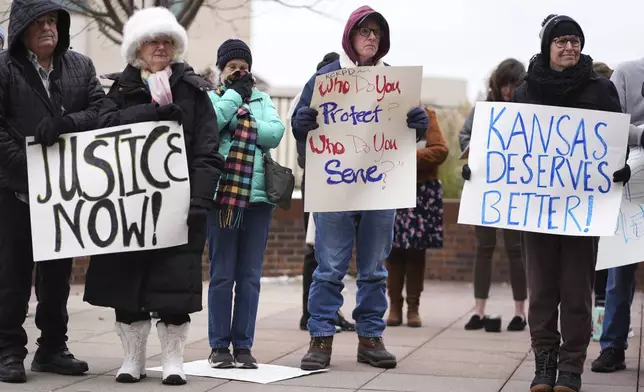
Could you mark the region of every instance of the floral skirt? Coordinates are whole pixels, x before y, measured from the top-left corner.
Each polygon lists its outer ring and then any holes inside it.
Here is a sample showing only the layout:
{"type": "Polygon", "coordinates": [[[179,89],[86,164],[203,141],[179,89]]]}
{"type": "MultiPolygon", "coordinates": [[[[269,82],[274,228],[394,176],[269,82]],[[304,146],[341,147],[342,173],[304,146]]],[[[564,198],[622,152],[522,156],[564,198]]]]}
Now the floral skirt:
{"type": "Polygon", "coordinates": [[[417,183],[417,195],[416,208],[401,209],[397,210],[396,218],[394,228],[394,233],[393,248],[412,249],[420,249],[443,248],[443,194],[442,183],[438,180],[431,180],[417,183]]]}

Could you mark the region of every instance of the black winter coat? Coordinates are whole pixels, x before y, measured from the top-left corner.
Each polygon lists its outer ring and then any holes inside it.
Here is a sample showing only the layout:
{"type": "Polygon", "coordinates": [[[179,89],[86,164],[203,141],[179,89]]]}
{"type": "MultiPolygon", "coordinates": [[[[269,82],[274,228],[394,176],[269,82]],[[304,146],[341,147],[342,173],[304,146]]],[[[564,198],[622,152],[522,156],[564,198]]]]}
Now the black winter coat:
{"type": "MultiPolygon", "coordinates": [[[[184,314],[202,311],[202,259],[205,243],[205,226],[189,228],[188,244],[181,246],[163,249],[92,256],[87,274],[84,300],[96,306],[104,306],[132,312],[142,311],[169,314],[184,314]]],[[[214,87],[195,73],[190,67],[183,63],[172,64],[170,83],[174,103],[184,111],[183,126],[192,197],[213,199],[219,177],[224,164],[224,158],[218,153],[219,133],[215,112],[206,92],[214,87]]],[[[98,127],[107,127],[158,120],[149,90],[144,86],[139,70],[128,65],[122,73],[107,76],[114,81],[99,115],[98,127]]]]}
{"type": "Polygon", "coordinates": [[[92,129],[105,94],[96,76],[96,72],[92,62],[88,57],[69,50],[70,36],[70,16],[59,4],[46,0],[17,0],[12,2],[10,19],[8,50],[0,52],[0,188],[15,192],[28,193],[27,164],[25,149],[25,136],[33,136],[37,126],[44,117],[56,117],[65,116],[72,120],[76,132],[92,129]],[[51,12],[59,12],[57,27],[59,39],[54,53],[53,70],[50,76],[50,98],[37,71],[27,56],[27,51],[23,43],[23,34],[28,26],[40,17],[51,12]]]}

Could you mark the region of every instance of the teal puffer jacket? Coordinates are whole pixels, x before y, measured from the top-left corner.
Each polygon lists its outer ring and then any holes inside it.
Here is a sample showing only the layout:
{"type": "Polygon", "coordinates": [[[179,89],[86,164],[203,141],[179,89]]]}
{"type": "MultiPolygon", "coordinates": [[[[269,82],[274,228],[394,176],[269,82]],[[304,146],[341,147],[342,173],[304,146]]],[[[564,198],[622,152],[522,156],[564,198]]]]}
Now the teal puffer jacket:
{"type": "MultiPolygon", "coordinates": [[[[259,148],[255,149],[254,168],[252,180],[250,202],[255,203],[261,202],[270,204],[265,191],[265,178],[262,154],[278,146],[283,136],[285,128],[269,95],[256,89],[253,89],[249,105],[252,114],[257,124],[257,143],[259,148]]],[[[242,104],[242,98],[237,92],[228,88],[221,97],[213,91],[207,92],[216,112],[220,133],[220,140],[219,153],[227,158],[232,142],[232,132],[237,126],[237,119],[236,114],[237,110],[242,104]]]]}

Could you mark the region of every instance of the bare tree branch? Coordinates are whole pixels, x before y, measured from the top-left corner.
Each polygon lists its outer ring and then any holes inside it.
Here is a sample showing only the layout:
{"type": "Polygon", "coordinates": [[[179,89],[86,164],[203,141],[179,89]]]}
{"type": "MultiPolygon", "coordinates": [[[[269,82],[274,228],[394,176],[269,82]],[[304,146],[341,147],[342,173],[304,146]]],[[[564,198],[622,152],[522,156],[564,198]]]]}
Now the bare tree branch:
{"type": "MultiPolygon", "coordinates": [[[[124,25],[129,18],[138,8],[144,8],[151,5],[164,7],[172,9],[181,25],[188,30],[201,8],[207,8],[214,11],[215,18],[232,26],[233,30],[237,32],[237,27],[234,22],[254,17],[235,13],[231,17],[223,15],[236,10],[248,8],[253,1],[275,4],[285,8],[306,10],[313,13],[330,19],[337,20],[337,18],[317,8],[322,2],[335,0],[312,0],[305,4],[296,4],[286,0],[240,0],[231,6],[223,0],[154,0],[150,1],[142,0],[65,0],[61,4],[71,12],[87,17],[91,21],[78,34],[88,29],[91,24],[96,24],[98,31],[104,35],[108,40],[116,44],[121,44],[124,25]]],[[[10,9],[6,9],[3,14],[4,22],[9,19],[10,9]]]]}

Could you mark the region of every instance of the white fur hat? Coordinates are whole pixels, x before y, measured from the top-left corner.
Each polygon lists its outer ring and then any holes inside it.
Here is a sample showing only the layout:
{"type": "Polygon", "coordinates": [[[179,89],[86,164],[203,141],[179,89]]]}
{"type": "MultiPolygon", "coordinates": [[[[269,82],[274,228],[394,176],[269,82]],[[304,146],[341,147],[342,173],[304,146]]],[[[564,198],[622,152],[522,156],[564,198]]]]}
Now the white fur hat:
{"type": "Polygon", "coordinates": [[[183,57],[187,50],[188,44],[188,38],[186,30],[178,22],[174,14],[166,8],[162,7],[150,7],[135,11],[126,23],[123,30],[123,38],[121,48],[121,53],[124,60],[129,64],[134,65],[137,59],[137,53],[141,44],[145,40],[164,35],[172,37],[175,43],[174,52],[175,59],[183,57]]]}

